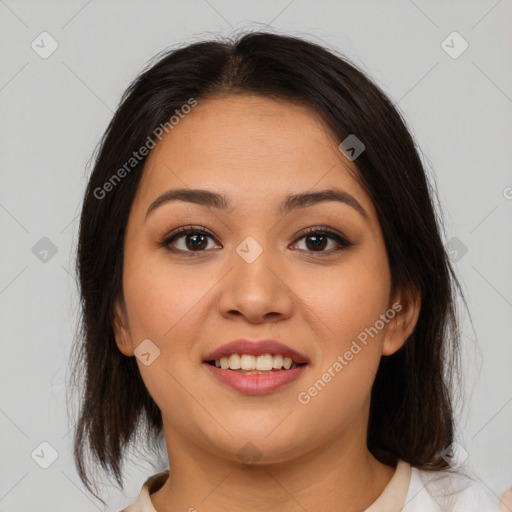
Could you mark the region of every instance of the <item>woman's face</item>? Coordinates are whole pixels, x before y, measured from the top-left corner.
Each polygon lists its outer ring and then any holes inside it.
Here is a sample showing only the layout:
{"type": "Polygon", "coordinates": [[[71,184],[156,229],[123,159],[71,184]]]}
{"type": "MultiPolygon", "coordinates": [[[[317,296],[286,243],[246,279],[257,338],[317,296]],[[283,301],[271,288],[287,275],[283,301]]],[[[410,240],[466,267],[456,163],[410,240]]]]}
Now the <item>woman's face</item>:
{"type": "MultiPolygon", "coordinates": [[[[125,309],[116,304],[116,344],[125,355],[136,355],[138,367],[149,392],[161,410],[167,439],[180,439],[213,454],[234,460],[286,461],[320,447],[347,440],[365,442],[371,389],[381,356],[395,352],[411,332],[413,324],[403,324],[395,301],[401,297],[390,297],[390,274],[384,241],[372,201],[349,171],[356,168],[337,148],[339,143],[313,113],[305,108],[256,96],[240,96],[203,100],[149,153],[126,228],[123,277],[125,309]],[[296,370],[279,370],[279,375],[249,375],[208,365],[208,355],[230,342],[238,339],[276,341],[304,356],[308,363],[296,370]],[[225,197],[229,207],[183,200],[155,201],[170,190],[201,190],[225,197]],[[290,196],[315,193],[335,189],[342,200],[286,200],[290,196]],[[192,233],[178,233],[173,242],[168,240],[177,228],[191,226],[192,233]],[[220,378],[228,372],[233,385],[220,378]]],[[[279,365],[280,359],[265,357],[260,362],[279,365]]],[[[230,351],[242,355],[251,350],[240,347],[230,351]]],[[[279,356],[278,347],[261,351],[279,356]]],[[[255,361],[248,354],[241,358],[247,365],[255,361]]],[[[237,355],[230,362],[236,366],[237,355]]]]}

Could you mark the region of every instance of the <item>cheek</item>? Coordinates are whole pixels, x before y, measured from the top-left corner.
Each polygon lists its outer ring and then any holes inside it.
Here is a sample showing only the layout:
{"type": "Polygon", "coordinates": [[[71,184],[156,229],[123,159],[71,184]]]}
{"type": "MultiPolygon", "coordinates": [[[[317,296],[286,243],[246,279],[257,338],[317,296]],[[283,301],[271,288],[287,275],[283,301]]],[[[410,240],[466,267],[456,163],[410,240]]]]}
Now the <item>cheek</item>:
{"type": "Polygon", "coordinates": [[[130,328],[136,335],[163,341],[172,338],[183,338],[176,334],[188,325],[195,309],[200,309],[202,300],[215,281],[196,269],[188,271],[183,267],[173,266],[162,261],[162,255],[139,256],[135,253],[130,261],[126,261],[123,282],[125,297],[130,319],[130,328]]]}
{"type": "Polygon", "coordinates": [[[387,324],[381,329],[374,330],[376,323],[386,311],[389,290],[386,275],[371,271],[367,267],[354,265],[353,272],[341,273],[327,281],[323,293],[317,293],[313,298],[316,316],[320,319],[315,322],[322,334],[318,336],[319,349],[317,363],[311,367],[312,372],[310,378],[297,398],[304,410],[313,417],[322,417],[326,428],[334,429],[356,417],[362,409],[369,404],[370,393],[382,354],[382,344],[387,324]]]}
{"type": "Polygon", "coordinates": [[[151,340],[159,351],[158,356],[147,366],[137,359],[140,374],[150,394],[161,409],[171,416],[179,416],[181,408],[190,401],[190,395],[182,388],[190,372],[190,360],[195,360],[194,349],[194,341],[197,337],[198,325],[197,316],[204,314],[205,295],[213,284],[203,273],[174,268],[153,254],[132,252],[130,259],[125,260],[125,266],[123,283],[133,345],[135,349],[145,338],[151,340]]]}
{"type": "Polygon", "coordinates": [[[314,369],[309,388],[305,390],[299,403],[308,405],[307,409],[312,413],[323,414],[327,422],[332,421],[334,425],[339,419],[339,415],[349,416],[356,413],[362,405],[367,403],[380,360],[382,349],[381,345],[386,331],[387,323],[382,323],[380,315],[385,314],[388,303],[390,287],[390,276],[385,252],[378,258],[370,251],[364,251],[372,257],[366,257],[362,252],[353,254],[349,261],[322,281],[322,287],[313,297],[315,312],[322,321],[319,325],[323,325],[322,353],[319,364],[314,369]],[[333,403],[339,404],[341,409],[331,407],[333,403]]]}
{"type": "Polygon", "coordinates": [[[386,266],[381,266],[377,260],[373,264],[355,255],[335,271],[324,274],[319,273],[315,276],[314,288],[310,279],[300,289],[297,293],[309,309],[313,310],[328,337],[336,337],[344,344],[350,339],[355,338],[361,331],[373,325],[379,318],[380,314],[385,313],[388,303],[390,287],[389,273],[386,266]]]}

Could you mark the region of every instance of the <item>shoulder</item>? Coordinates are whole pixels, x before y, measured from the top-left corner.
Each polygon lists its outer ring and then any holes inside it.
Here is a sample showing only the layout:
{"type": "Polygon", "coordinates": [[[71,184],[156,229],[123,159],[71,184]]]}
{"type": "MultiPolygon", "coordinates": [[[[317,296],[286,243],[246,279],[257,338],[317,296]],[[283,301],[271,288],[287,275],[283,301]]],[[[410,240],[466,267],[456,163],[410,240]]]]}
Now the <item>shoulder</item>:
{"type": "Polygon", "coordinates": [[[169,477],[169,470],[165,470],[149,477],[142,486],[140,493],[130,505],[119,512],[156,512],[149,496],[161,488],[169,477]]]}
{"type": "Polygon", "coordinates": [[[476,479],[461,471],[450,470],[436,471],[427,471],[411,468],[411,479],[404,512],[491,512],[500,512],[499,505],[499,500],[489,489],[476,479]]]}

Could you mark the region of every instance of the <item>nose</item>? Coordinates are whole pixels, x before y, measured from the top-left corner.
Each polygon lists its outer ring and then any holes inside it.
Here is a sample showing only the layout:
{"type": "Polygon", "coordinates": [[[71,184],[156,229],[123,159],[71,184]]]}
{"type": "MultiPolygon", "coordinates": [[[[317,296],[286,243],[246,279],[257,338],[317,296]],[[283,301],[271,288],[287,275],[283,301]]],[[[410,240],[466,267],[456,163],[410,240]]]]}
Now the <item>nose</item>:
{"type": "Polygon", "coordinates": [[[272,321],[274,323],[290,317],[295,307],[295,299],[291,285],[286,279],[287,274],[282,262],[271,250],[261,250],[259,255],[254,259],[245,255],[255,250],[253,246],[241,244],[233,254],[230,260],[231,270],[226,277],[220,284],[220,293],[217,304],[220,314],[227,318],[242,317],[248,322],[256,324],[272,321]],[[243,251],[249,246],[249,252],[243,251]]]}

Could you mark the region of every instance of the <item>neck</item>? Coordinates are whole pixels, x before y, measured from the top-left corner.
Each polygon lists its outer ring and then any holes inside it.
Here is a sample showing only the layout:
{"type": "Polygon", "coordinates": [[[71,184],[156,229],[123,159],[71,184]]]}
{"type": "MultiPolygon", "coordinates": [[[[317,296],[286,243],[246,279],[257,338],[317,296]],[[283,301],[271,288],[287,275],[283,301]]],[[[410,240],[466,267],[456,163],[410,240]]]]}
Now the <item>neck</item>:
{"type": "MultiPolygon", "coordinates": [[[[278,509],[282,512],[301,510],[312,510],[356,512],[364,511],[378,498],[394,474],[394,469],[377,461],[367,449],[366,439],[349,434],[339,435],[320,446],[316,446],[294,458],[278,463],[267,463],[247,464],[214,455],[181,437],[178,432],[167,429],[164,420],[164,427],[170,464],[170,476],[161,489],[151,495],[151,500],[157,512],[169,512],[203,510],[218,512],[239,509],[242,502],[244,512],[258,512],[278,509]]],[[[355,428],[351,432],[365,432],[365,429],[355,428]]]]}

